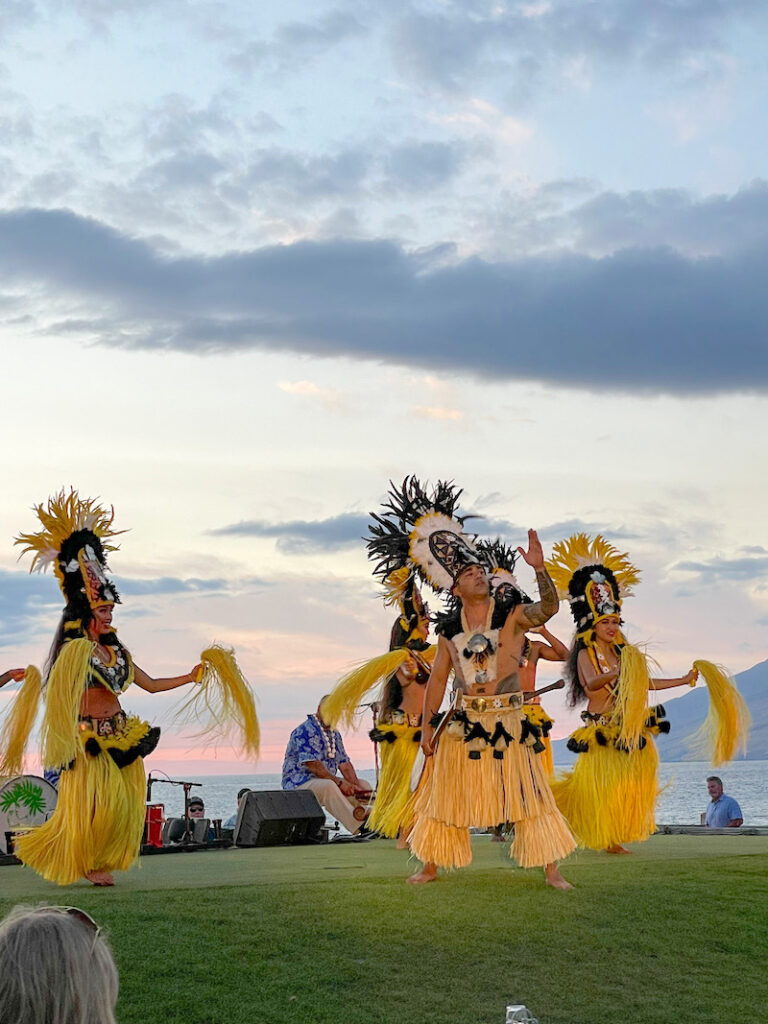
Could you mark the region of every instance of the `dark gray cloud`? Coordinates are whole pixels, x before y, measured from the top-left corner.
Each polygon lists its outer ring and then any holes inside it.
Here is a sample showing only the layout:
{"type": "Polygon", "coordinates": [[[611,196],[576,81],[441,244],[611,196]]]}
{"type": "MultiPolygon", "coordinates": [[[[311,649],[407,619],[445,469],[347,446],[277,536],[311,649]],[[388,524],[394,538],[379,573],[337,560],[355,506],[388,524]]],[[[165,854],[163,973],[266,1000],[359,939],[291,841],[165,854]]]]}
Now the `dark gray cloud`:
{"type": "MultiPolygon", "coordinates": [[[[7,286],[23,286],[47,295],[47,303],[70,301],[85,335],[89,319],[97,341],[126,348],[184,351],[201,355],[257,349],[383,361],[488,379],[535,380],[557,385],[657,393],[704,393],[767,389],[768,349],[764,342],[768,318],[768,229],[758,245],[724,245],[724,254],[696,259],[667,248],[630,248],[599,258],[570,253],[553,253],[493,263],[477,258],[448,260],[445,248],[412,254],[391,240],[335,240],[302,242],[210,257],[165,258],[154,246],[67,211],[27,209],[0,213],[0,271],[7,286]]],[[[50,331],[67,330],[66,319],[50,331]]]]}
{"type": "Polygon", "coordinates": [[[737,249],[760,245],[765,241],[768,218],[768,182],[757,180],[730,195],[715,195],[696,200],[684,189],[661,189],[623,194],[604,192],[586,201],[565,217],[572,230],[576,247],[593,252],[610,252],[629,247],[667,246],[691,254],[720,254],[737,249]]]}
{"type": "Polygon", "coordinates": [[[768,551],[758,548],[744,548],[741,555],[731,558],[715,558],[705,561],[685,560],[676,563],[670,568],[674,571],[689,574],[695,577],[702,583],[711,583],[721,581],[732,581],[755,582],[768,577],[768,551]],[[762,550],[762,554],[749,553],[762,550]]]}
{"type": "Polygon", "coordinates": [[[637,531],[624,527],[589,522],[575,518],[545,525],[531,524],[522,526],[501,518],[480,517],[468,520],[467,527],[469,531],[476,532],[482,537],[498,536],[510,543],[527,548],[527,532],[529,528],[535,528],[541,541],[547,543],[563,540],[576,533],[583,532],[593,536],[599,533],[609,538],[611,542],[635,538],[639,536],[637,531]]]}
{"type": "Polygon", "coordinates": [[[228,54],[227,61],[234,70],[245,75],[263,71],[290,71],[295,73],[297,66],[304,67],[306,62],[318,59],[345,42],[366,35],[368,30],[351,11],[340,8],[333,8],[323,15],[313,20],[283,22],[270,37],[255,34],[242,43],[242,25],[229,30],[230,41],[237,41],[228,54]]]}
{"type": "Polygon", "coordinates": [[[311,156],[277,148],[259,151],[254,155],[244,176],[244,181],[251,187],[258,189],[266,187],[284,198],[311,200],[334,198],[344,199],[359,193],[370,167],[370,159],[362,148],[347,149],[333,155],[311,156]]]}
{"type": "MultiPolygon", "coordinates": [[[[9,648],[33,636],[43,633],[52,635],[64,602],[53,575],[32,574],[22,571],[12,572],[0,570],[0,648],[9,648]]],[[[272,585],[269,581],[256,577],[221,578],[213,579],[168,577],[148,578],[136,578],[115,576],[118,589],[127,606],[125,610],[130,615],[141,614],[141,608],[131,604],[132,598],[162,595],[232,593],[263,588],[272,585]]]]}
{"type": "Polygon", "coordinates": [[[213,186],[215,179],[225,173],[226,165],[221,159],[206,151],[192,152],[179,151],[173,155],[154,162],[145,169],[138,178],[135,184],[139,187],[147,186],[151,188],[166,189],[171,188],[176,191],[209,189],[213,186]]]}
{"type": "MultiPolygon", "coordinates": [[[[277,539],[277,548],[287,555],[313,554],[360,547],[362,538],[367,535],[370,516],[357,513],[344,513],[324,520],[294,521],[275,523],[258,520],[243,521],[210,531],[213,535],[272,538],[277,539]]],[[[539,539],[549,543],[563,539],[576,532],[607,533],[613,541],[638,537],[637,532],[623,527],[608,527],[574,518],[538,528],[539,539]]],[[[469,533],[475,533],[484,538],[498,536],[511,543],[527,546],[527,526],[522,526],[505,519],[478,515],[467,518],[466,528],[469,533]]]]}
{"type": "Polygon", "coordinates": [[[457,142],[428,142],[410,141],[393,146],[384,160],[385,186],[400,190],[424,191],[440,187],[454,178],[460,171],[468,154],[465,146],[457,142]]]}
{"type": "Polygon", "coordinates": [[[23,572],[11,572],[0,570],[0,648],[11,648],[39,632],[40,626],[48,620],[52,635],[57,613],[64,605],[53,579],[23,572]]]}
{"type": "Polygon", "coordinates": [[[364,35],[367,30],[350,11],[336,8],[313,22],[303,22],[297,21],[287,22],[280,26],[276,33],[276,37],[284,46],[293,50],[297,48],[311,51],[312,53],[323,52],[343,41],[364,35]]]}
{"type": "Polygon", "coordinates": [[[116,577],[116,584],[122,597],[164,594],[203,593],[223,593],[235,590],[261,588],[269,585],[268,581],[255,577],[230,579],[220,578],[208,579],[189,577],[191,578],[163,577],[148,579],[116,577]]]}
{"type": "Polygon", "coordinates": [[[344,513],[321,520],[298,520],[279,523],[272,523],[261,520],[251,520],[233,524],[211,531],[212,535],[269,538],[275,538],[277,549],[288,555],[301,555],[336,551],[360,546],[362,537],[367,533],[369,516],[357,513],[344,513]]]}
{"type": "MultiPolygon", "coordinates": [[[[520,104],[521,90],[558,77],[568,59],[594,61],[615,70],[622,70],[634,62],[679,74],[685,58],[719,55],[728,50],[728,36],[735,24],[755,27],[765,24],[768,14],[762,0],[698,0],[694,3],[675,0],[613,0],[609,3],[568,0],[495,5],[480,1],[451,0],[443,4],[415,3],[392,25],[391,38],[395,60],[415,77],[431,81],[451,90],[492,75],[505,76],[515,87],[510,90],[510,102],[520,104]]],[[[707,72],[716,73],[713,62],[707,72]]],[[[701,69],[696,74],[700,85],[701,69]]]]}

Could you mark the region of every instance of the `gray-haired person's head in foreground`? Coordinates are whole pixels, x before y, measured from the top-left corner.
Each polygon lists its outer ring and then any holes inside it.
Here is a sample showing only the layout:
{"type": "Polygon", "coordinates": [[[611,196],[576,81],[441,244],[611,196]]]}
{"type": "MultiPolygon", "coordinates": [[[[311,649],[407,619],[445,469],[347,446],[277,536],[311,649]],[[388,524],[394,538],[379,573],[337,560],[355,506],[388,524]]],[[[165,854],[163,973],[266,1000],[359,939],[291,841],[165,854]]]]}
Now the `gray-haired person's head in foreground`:
{"type": "Polygon", "coordinates": [[[73,907],[32,907],[16,906],[0,923],[0,1024],[116,1024],[114,1012],[118,994],[118,974],[111,952],[96,923],[85,912],[73,907]]]}

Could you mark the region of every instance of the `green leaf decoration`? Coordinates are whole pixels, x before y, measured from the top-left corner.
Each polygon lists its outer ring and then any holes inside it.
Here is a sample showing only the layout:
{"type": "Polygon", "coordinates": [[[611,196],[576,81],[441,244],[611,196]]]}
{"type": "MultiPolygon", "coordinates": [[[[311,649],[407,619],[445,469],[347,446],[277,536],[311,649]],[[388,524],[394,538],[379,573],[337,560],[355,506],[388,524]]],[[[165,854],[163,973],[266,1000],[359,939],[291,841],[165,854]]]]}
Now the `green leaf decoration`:
{"type": "Polygon", "coordinates": [[[15,807],[24,806],[33,814],[39,814],[44,812],[46,807],[46,801],[40,786],[29,781],[20,782],[12,788],[0,794],[0,811],[6,812],[15,807]]]}

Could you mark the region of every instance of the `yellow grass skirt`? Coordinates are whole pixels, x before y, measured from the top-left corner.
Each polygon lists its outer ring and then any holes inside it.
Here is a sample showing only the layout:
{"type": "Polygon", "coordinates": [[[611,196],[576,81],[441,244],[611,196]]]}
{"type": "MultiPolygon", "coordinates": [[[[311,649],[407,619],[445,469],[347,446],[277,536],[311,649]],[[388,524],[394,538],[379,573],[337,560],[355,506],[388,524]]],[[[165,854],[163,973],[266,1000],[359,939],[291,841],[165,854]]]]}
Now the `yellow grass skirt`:
{"type": "Polygon", "coordinates": [[[378,735],[394,734],[394,741],[381,741],[379,747],[381,758],[381,771],[374,804],[368,823],[370,829],[390,838],[396,838],[400,830],[407,833],[412,823],[411,812],[408,807],[411,796],[411,775],[416,755],[419,749],[420,728],[402,724],[382,724],[377,731],[378,735]]]}
{"type": "Polygon", "coordinates": [[[137,757],[123,768],[118,767],[108,750],[113,746],[120,757],[146,740],[155,730],[135,717],[129,716],[121,733],[108,738],[96,736],[91,728],[80,728],[78,751],[72,766],[62,772],[59,784],[57,806],[50,820],[15,840],[15,853],[24,863],[46,879],[61,885],[71,884],[92,871],[127,870],[138,859],[145,818],[145,775],[142,757],[137,757]]]}
{"type": "Polygon", "coordinates": [[[523,709],[504,708],[480,712],[466,711],[457,715],[445,731],[424,775],[415,799],[416,822],[410,837],[411,850],[420,860],[448,868],[464,867],[471,862],[470,827],[489,828],[501,822],[515,823],[515,836],[509,853],[523,867],[543,866],[567,856],[577,845],[554,801],[540,754],[542,744],[539,737],[531,731],[523,709]]]}
{"type": "Polygon", "coordinates": [[[558,776],[551,784],[557,805],[573,830],[580,846],[598,850],[625,843],[643,841],[655,832],[655,806],[659,790],[657,781],[658,753],[649,729],[644,731],[645,744],[642,749],[627,751],[616,747],[612,741],[611,728],[592,724],[576,730],[572,737],[589,748],[580,754],[573,769],[558,776]],[[598,730],[608,742],[603,745],[595,741],[595,734],[598,730]]]}

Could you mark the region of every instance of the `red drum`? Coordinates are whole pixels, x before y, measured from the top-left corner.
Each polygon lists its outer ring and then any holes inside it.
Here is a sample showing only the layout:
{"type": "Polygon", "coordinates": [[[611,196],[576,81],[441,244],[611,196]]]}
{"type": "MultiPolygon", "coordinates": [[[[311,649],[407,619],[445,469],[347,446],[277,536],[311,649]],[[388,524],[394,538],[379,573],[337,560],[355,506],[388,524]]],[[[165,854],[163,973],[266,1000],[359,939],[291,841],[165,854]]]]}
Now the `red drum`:
{"type": "Polygon", "coordinates": [[[163,826],[165,818],[163,804],[149,804],[146,808],[144,839],[144,845],[159,847],[163,845],[162,838],[163,826]]]}

